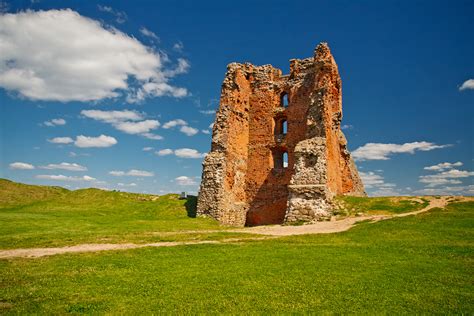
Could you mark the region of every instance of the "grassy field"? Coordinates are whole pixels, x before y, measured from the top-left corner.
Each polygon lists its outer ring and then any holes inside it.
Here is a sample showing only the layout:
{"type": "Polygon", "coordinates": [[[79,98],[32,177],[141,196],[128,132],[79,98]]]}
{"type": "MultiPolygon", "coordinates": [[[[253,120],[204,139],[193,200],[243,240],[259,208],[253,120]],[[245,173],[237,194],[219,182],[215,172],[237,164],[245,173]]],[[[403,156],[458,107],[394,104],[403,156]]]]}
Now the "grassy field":
{"type": "MultiPolygon", "coordinates": [[[[474,202],[451,203],[446,209],[438,209],[418,215],[372,223],[363,223],[346,232],[334,234],[294,236],[268,240],[212,245],[197,245],[62,255],[33,259],[16,259],[0,260],[0,314],[124,313],[129,314],[166,312],[189,313],[270,313],[283,312],[352,313],[457,313],[472,314],[474,310],[474,232],[474,202]]],[[[152,230],[221,229],[213,221],[189,217],[184,203],[171,196],[160,197],[161,202],[142,200],[150,197],[111,192],[81,190],[63,192],[56,196],[0,209],[2,244],[16,239],[18,245],[45,245],[34,238],[45,238],[49,244],[62,243],[54,239],[67,235],[73,244],[106,236],[116,236],[114,240],[129,239],[130,229],[140,236],[152,230]],[[67,196],[83,195],[71,204],[67,196]],[[19,229],[15,234],[15,224],[8,222],[14,218],[19,229]],[[51,233],[41,231],[50,225],[51,233]],[[81,231],[91,227],[90,235],[81,231]],[[89,197],[90,192],[97,194],[96,198],[89,197]]]]}

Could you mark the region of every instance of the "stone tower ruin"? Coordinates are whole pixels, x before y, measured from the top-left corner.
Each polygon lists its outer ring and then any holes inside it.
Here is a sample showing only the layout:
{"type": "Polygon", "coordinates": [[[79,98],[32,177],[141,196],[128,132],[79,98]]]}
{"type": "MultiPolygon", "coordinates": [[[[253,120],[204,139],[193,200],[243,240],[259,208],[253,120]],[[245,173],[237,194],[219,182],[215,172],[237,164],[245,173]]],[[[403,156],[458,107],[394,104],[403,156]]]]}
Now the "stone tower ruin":
{"type": "Polygon", "coordinates": [[[326,43],[321,43],[316,48],[312,58],[290,60],[290,75],[282,75],[282,71],[269,65],[255,66],[249,63],[232,63],[228,65],[227,72],[222,86],[220,104],[213,129],[211,150],[204,160],[202,178],[197,207],[197,216],[211,216],[223,224],[237,226],[271,224],[288,222],[317,220],[331,215],[331,201],[335,195],[366,195],[355,165],[347,148],[347,142],[341,130],[342,108],[341,81],[336,63],[326,43]]]}

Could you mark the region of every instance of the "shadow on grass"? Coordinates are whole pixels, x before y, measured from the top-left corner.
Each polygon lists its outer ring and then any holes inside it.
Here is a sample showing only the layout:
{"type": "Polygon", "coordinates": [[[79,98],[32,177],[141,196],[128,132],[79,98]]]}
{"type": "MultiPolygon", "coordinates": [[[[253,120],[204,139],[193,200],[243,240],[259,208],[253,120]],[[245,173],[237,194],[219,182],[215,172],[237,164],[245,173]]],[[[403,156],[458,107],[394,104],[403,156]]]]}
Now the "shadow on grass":
{"type": "Polygon", "coordinates": [[[187,216],[192,218],[196,218],[197,204],[197,198],[196,196],[188,195],[185,205],[184,203],[187,212],[187,216]]]}

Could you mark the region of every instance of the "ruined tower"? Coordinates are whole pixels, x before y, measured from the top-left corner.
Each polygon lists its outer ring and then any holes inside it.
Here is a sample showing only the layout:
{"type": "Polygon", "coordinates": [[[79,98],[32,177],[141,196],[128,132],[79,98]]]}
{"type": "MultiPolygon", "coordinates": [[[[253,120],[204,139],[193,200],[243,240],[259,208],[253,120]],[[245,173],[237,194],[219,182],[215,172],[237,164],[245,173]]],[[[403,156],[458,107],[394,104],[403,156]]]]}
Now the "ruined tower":
{"type": "Polygon", "coordinates": [[[332,198],[336,195],[365,195],[364,188],[348,149],[345,137],[341,130],[342,108],[341,81],[336,63],[326,43],[321,43],[316,47],[313,57],[304,59],[291,59],[290,64],[290,74],[286,75],[270,65],[256,66],[249,63],[244,64],[232,63],[228,66],[221,93],[220,105],[213,130],[211,151],[204,160],[201,186],[198,199],[197,214],[201,216],[211,216],[223,224],[239,226],[315,220],[330,215],[332,198]]]}

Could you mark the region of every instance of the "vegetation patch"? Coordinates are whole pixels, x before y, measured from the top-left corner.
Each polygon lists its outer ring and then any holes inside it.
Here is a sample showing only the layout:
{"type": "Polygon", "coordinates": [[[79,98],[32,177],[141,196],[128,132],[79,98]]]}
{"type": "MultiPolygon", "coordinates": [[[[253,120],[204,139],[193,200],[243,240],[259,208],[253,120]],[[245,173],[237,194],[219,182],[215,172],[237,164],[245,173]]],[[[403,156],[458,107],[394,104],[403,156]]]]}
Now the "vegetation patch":
{"type": "Polygon", "coordinates": [[[429,201],[425,198],[403,197],[364,197],[342,196],[338,196],[335,200],[335,206],[336,210],[334,214],[340,217],[367,214],[398,214],[420,210],[429,205],[429,201]]]}

